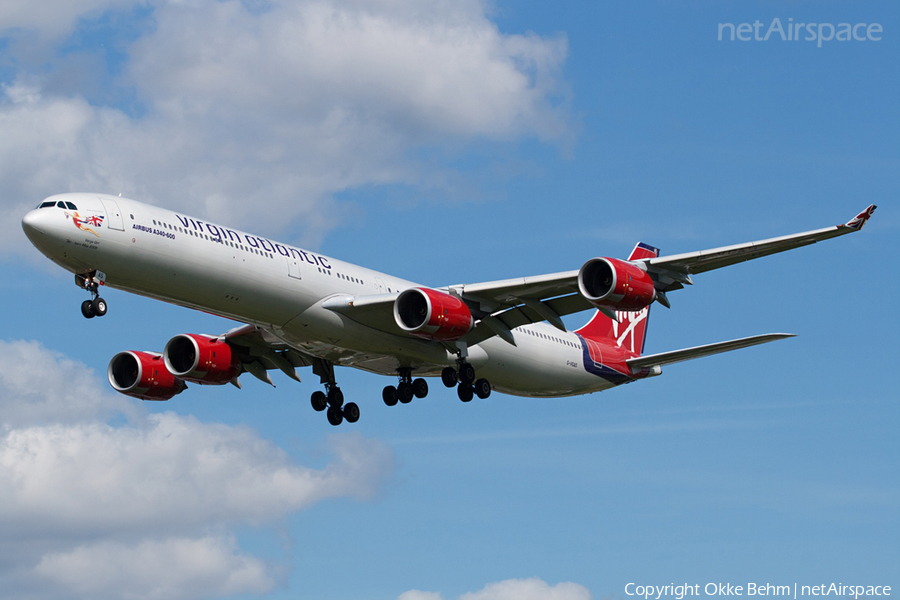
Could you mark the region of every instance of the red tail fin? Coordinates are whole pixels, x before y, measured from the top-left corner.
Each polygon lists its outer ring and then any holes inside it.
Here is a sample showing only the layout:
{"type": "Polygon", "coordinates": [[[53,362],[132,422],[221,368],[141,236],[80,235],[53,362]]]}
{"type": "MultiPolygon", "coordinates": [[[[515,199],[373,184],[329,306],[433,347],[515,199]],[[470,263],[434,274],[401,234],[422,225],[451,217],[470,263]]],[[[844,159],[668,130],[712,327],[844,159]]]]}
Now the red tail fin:
{"type": "MultiPolygon", "coordinates": [[[[650,307],[649,306],[640,311],[632,312],[616,311],[617,322],[608,317],[598,310],[592,319],[584,327],[574,332],[587,339],[620,346],[637,355],[641,354],[643,350],[650,307]]],[[[660,252],[657,248],[638,242],[628,259],[633,260],[658,257],[660,252]]]]}

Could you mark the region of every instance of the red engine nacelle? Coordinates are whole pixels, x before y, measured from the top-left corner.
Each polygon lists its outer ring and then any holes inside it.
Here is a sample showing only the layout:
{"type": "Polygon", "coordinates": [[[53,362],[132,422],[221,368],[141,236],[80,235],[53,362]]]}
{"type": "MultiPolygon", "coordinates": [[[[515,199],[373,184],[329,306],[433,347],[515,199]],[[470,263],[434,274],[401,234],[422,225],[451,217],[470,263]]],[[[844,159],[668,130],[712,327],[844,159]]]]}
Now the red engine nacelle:
{"type": "Polygon", "coordinates": [[[595,258],[586,262],[581,268],[578,275],[578,285],[580,293],[595,306],[623,311],[637,311],[649,306],[657,296],[652,278],[644,271],[633,264],[613,258],[595,258]]]}
{"type": "Polygon", "coordinates": [[[144,400],[167,400],[178,394],[186,388],[185,382],[168,371],[161,355],[134,351],[127,351],[116,354],[109,363],[108,370],[108,378],[110,383],[115,390],[126,395],[144,400]]]}
{"type": "Polygon", "coordinates": [[[189,382],[212,385],[225,385],[241,373],[241,365],[228,343],[215,337],[192,334],[179,334],[168,341],[163,354],[166,368],[174,375],[189,382]]]}
{"type": "Polygon", "coordinates": [[[458,297],[442,292],[425,288],[412,288],[400,293],[394,304],[394,318],[399,327],[410,334],[426,339],[447,341],[458,340],[471,330],[474,324],[474,320],[468,307],[458,297]]]}

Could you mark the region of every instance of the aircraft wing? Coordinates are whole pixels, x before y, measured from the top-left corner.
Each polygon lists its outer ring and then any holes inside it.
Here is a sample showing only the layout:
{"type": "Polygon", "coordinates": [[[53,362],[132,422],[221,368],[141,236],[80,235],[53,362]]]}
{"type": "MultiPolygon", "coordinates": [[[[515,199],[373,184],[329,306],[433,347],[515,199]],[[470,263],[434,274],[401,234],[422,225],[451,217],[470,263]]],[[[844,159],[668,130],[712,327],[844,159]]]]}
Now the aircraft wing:
{"type": "Polygon", "coordinates": [[[684,361],[757,345],[791,337],[795,337],[795,334],[780,334],[765,334],[673,351],[638,357],[626,360],[626,364],[635,371],[645,368],[650,368],[684,361]]]}
{"type": "Polygon", "coordinates": [[[701,251],[647,259],[643,260],[649,273],[662,280],[661,291],[669,291],[683,287],[679,283],[691,283],[689,275],[709,271],[741,262],[800,247],[860,230],[877,207],[873,204],[846,223],[831,227],[763,240],[701,251]]]}
{"type": "MultiPolygon", "coordinates": [[[[511,330],[522,325],[546,320],[562,331],[566,331],[562,316],[594,308],[578,291],[578,270],[550,274],[470,284],[457,284],[435,289],[460,297],[469,306],[477,325],[464,339],[468,344],[476,344],[495,335],[515,345],[511,330]]],[[[692,284],[691,275],[807,245],[860,230],[877,207],[871,205],[847,223],[827,228],[752,242],[689,253],[632,260],[634,264],[642,265],[653,278],[662,300],[666,304],[665,292],[682,288],[684,284],[692,284]]],[[[392,309],[398,293],[366,296],[336,296],[325,301],[323,307],[339,312],[356,321],[400,336],[406,334],[395,324],[392,309]]]]}

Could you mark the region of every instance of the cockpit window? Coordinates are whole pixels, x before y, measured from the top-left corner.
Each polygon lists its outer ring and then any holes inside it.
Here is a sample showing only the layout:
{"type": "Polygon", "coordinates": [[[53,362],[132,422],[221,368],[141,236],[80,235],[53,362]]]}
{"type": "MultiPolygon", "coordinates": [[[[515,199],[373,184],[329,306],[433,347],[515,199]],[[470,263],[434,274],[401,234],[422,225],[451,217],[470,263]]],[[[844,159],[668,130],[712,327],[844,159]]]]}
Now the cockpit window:
{"type": "Polygon", "coordinates": [[[51,207],[55,206],[56,203],[52,201],[48,201],[50,202],[44,202],[40,204],[38,208],[44,208],[51,207]]]}
{"type": "Polygon", "coordinates": [[[58,201],[56,204],[57,207],[65,209],[66,207],[64,202],[62,201],[58,201]]]}
{"type": "Polygon", "coordinates": [[[66,207],[70,210],[74,210],[73,211],[77,210],[76,204],[75,206],[74,203],[70,202],[65,202],[66,207]]]}

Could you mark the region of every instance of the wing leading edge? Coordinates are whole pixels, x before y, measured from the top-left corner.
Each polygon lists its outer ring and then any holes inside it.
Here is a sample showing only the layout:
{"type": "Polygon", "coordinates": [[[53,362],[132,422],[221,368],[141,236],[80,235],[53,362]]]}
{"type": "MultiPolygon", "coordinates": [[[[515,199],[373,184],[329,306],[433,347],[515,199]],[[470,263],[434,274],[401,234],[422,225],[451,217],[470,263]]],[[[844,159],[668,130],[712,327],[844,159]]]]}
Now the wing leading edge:
{"type": "Polygon", "coordinates": [[[689,274],[696,274],[804,246],[861,230],[877,207],[873,203],[848,222],[836,226],[746,243],[694,252],[648,259],[643,261],[651,275],[656,275],[661,281],[663,291],[669,291],[683,287],[677,283],[691,283],[689,274]]]}

